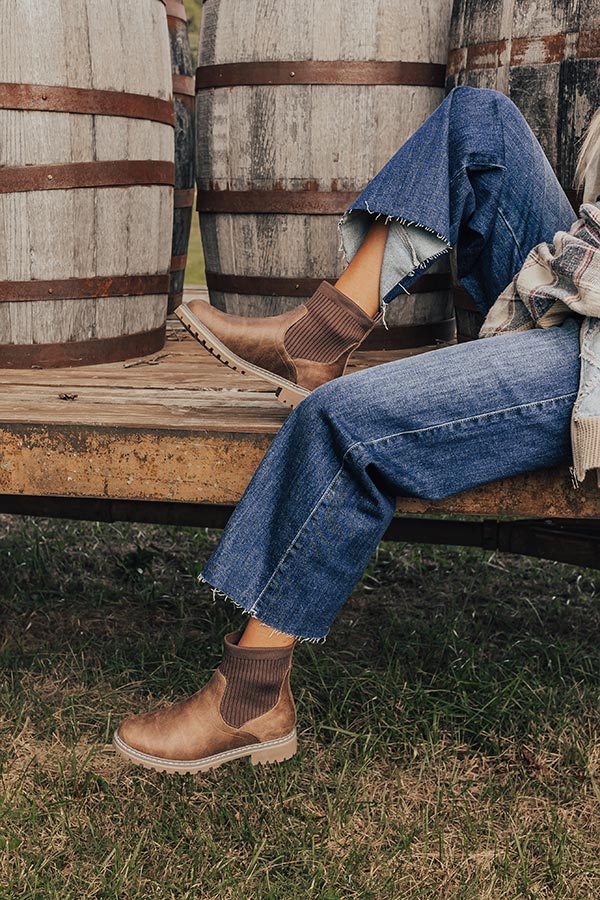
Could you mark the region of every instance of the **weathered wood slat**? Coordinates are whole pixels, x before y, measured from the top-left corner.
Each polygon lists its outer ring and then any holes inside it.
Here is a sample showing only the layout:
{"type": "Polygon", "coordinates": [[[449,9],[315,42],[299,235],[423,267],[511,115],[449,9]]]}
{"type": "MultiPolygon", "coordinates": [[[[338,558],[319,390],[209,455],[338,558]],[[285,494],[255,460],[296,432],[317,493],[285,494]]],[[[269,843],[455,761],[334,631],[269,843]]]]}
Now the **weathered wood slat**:
{"type": "MultiPolygon", "coordinates": [[[[24,0],[0,0],[0,83],[66,88],[72,107],[78,90],[98,92],[99,115],[90,113],[91,94],[81,112],[65,112],[54,102],[52,111],[31,108],[30,98],[24,97],[22,108],[0,108],[0,168],[12,175],[15,168],[31,173],[34,167],[67,167],[72,172],[106,170],[137,162],[155,172],[127,187],[102,186],[107,179],[87,180],[85,185],[61,190],[38,190],[31,183],[25,193],[0,193],[0,282],[168,274],[174,193],[160,173],[166,166],[173,181],[173,128],[164,117],[157,121],[138,117],[144,98],[162,111],[171,104],[171,79],[165,6],[155,0],[24,0]],[[122,94],[134,99],[131,119],[124,104],[120,115],[115,114],[122,94]],[[109,94],[116,96],[113,104],[105,101],[109,94]]],[[[0,302],[0,344],[55,344],[58,351],[63,343],[157,332],[166,317],[166,290],[132,298],[125,297],[71,298],[60,301],[39,303],[28,300],[0,302]]]]}
{"type": "Polygon", "coordinates": [[[175,116],[175,195],[172,241],[172,252],[168,310],[172,311],[181,302],[185,273],[185,256],[187,252],[192,218],[195,175],[194,143],[195,137],[194,113],[195,109],[193,76],[194,68],[188,35],[185,8],[182,3],[170,3],[167,8],[173,84],[173,97],[175,116]],[[176,259],[183,259],[183,265],[173,264],[176,259]]]}
{"type": "Polygon", "coordinates": [[[454,0],[448,64],[447,87],[463,84],[500,90],[510,96],[526,117],[565,189],[572,190],[577,149],[582,135],[594,112],[600,105],[600,8],[597,2],[586,3],[543,0],[536,4],[501,0],[454,0]]]}
{"type": "MultiPolygon", "coordinates": [[[[0,493],[11,495],[86,497],[190,503],[233,504],[239,499],[274,435],[289,414],[262,381],[244,377],[221,366],[176,324],[172,323],[165,351],[140,360],[65,370],[0,371],[0,493]]],[[[438,502],[404,499],[398,501],[398,511],[411,514],[433,514],[541,517],[600,517],[600,490],[591,482],[575,492],[566,467],[507,480],[438,502]]],[[[407,355],[406,353],[356,353],[352,365],[359,367],[407,355]]],[[[195,297],[206,297],[206,290],[196,290],[195,297]]]]}

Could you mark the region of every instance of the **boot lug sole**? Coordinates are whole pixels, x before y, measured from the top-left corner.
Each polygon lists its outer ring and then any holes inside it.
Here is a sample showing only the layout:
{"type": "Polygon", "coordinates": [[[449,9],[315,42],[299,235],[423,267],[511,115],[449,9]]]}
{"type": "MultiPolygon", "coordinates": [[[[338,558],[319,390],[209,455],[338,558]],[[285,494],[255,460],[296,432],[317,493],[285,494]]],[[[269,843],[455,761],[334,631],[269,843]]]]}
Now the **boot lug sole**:
{"type": "Polygon", "coordinates": [[[142,767],[169,774],[196,774],[214,769],[228,762],[243,758],[250,757],[251,764],[255,766],[282,762],[294,756],[297,751],[297,733],[295,728],[287,735],[278,739],[249,745],[201,759],[191,761],[166,759],[150,755],[137,750],[124,742],[118,735],[118,729],[113,736],[113,744],[117,753],[126,760],[142,767]]]}
{"type": "Polygon", "coordinates": [[[311,391],[239,357],[217,338],[183,303],[174,312],[188,332],[210,353],[223,364],[243,375],[255,375],[275,386],[275,395],[279,401],[292,408],[298,405],[311,391]]]}

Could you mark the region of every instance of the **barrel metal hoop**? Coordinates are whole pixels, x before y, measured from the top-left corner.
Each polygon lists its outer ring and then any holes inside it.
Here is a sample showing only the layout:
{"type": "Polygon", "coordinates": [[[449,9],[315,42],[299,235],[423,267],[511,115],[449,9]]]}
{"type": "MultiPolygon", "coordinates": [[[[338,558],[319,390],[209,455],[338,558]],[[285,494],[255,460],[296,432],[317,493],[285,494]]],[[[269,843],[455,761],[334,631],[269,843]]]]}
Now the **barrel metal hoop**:
{"type": "Polygon", "coordinates": [[[148,160],[118,160],[30,166],[0,167],[0,194],[7,193],[94,187],[113,187],[139,185],[174,185],[175,168],[172,162],[148,160]]]}
{"type": "MultiPolygon", "coordinates": [[[[324,279],[334,285],[336,278],[319,278],[301,277],[297,278],[283,277],[271,277],[240,275],[233,275],[210,271],[206,271],[206,283],[208,288],[223,293],[230,293],[271,296],[310,297],[324,279]]],[[[421,276],[409,289],[409,294],[425,293],[451,290],[451,277],[449,273],[434,273],[421,276]]]]}
{"type": "Polygon", "coordinates": [[[167,326],[163,325],[152,330],[114,337],[46,344],[0,344],[0,368],[29,368],[34,367],[45,368],[68,367],[106,363],[145,356],[158,351],[164,346],[167,326]]]}
{"type": "Polygon", "coordinates": [[[166,0],[167,17],[181,21],[187,24],[187,15],[184,3],[179,0],[166,0]]]}
{"type": "Polygon", "coordinates": [[[575,41],[571,34],[569,42],[564,33],[532,37],[523,37],[478,43],[454,49],[449,52],[447,74],[454,75],[461,71],[467,71],[493,69],[505,66],[516,67],[529,64],[544,65],[560,62],[566,59],[577,59],[596,58],[600,56],[600,31],[579,31],[575,41]]]}
{"type": "Polygon", "coordinates": [[[225,189],[223,190],[198,190],[197,195],[197,210],[203,212],[256,213],[308,214],[342,214],[361,192],[355,191],[335,191],[331,192],[310,190],[277,191],[258,190],[238,191],[225,189]]]}
{"type": "Polygon", "coordinates": [[[174,208],[177,209],[193,207],[193,204],[195,192],[195,188],[184,188],[182,189],[175,189],[174,194],[174,208]]]}
{"type": "Polygon", "coordinates": [[[22,110],[58,112],[93,115],[114,116],[149,120],[163,124],[174,125],[174,115],[172,101],[144,95],[114,91],[33,84],[0,83],[0,108],[22,110]]]}
{"type": "Polygon", "coordinates": [[[170,271],[173,272],[177,272],[182,271],[186,268],[187,258],[187,254],[171,256],[170,271]]]}
{"type": "Polygon", "coordinates": [[[199,66],[196,71],[196,90],[225,86],[254,85],[314,84],[347,85],[406,85],[444,88],[446,68],[444,64],[403,61],[351,60],[292,60],[288,61],[258,61],[199,66]]]}
{"type": "Polygon", "coordinates": [[[155,274],[153,275],[116,276],[99,276],[87,278],[73,278],[58,280],[0,281],[0,302],[11,302],[76,299],[93,299],[103,297],[164,294],[168,292],[169,274],[155,274]]]}
{"type": "Polygon", "coordinates": [[[173,74],[172,78],[173,82],[173,91],[174,95],[179,95],[193,97],[195,96],[194,81],[194,77],[192,76],[177,74],[173,74]]]}

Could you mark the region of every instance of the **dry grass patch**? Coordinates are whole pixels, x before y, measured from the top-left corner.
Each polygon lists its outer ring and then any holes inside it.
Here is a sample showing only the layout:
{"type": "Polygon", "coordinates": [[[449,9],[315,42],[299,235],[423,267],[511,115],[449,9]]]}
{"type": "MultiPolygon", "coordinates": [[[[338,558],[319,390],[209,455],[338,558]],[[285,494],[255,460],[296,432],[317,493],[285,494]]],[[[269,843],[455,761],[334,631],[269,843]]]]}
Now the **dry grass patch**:
{"type": "Polygon", "coordinates": [[[253,900],[346,900],[447,898],[453,900],[596,900],[600,893],[600,752],[598,703],[600,692],[598,573],[475,551],[383,545],[324,647],[299,646],[293,684],[300,712],[301,752],[285,766],[261,770],[241,762],[200,777],[168,777],[126,766],[106,748],[119,717],[189,693],[203,683],[218,661],[223,633],[240,623],[237,614],[194,580],[218,535],[205,531],[10,519],[0,521],[4,565],[1,582],[2,654],[6,676],[0,690],[0,900],[96,900],[253,900]]]}

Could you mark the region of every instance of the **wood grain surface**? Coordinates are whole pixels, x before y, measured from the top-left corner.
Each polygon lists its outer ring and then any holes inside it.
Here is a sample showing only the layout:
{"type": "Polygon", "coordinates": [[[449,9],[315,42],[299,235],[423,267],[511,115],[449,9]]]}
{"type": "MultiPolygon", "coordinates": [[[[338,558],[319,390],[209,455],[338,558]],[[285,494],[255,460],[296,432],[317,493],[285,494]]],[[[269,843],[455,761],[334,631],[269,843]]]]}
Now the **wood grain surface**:
{"type": "MultiPolygon", "coordinates": [[[[175,323],[171,321],[166,345],[162,352],[137,360],[65,370],[0,371],[0,492],[9,495],[84,497],[214,504],[233,504],[240,498],[262,456],[289,413],[262,380],[243,376],[221,365],[175,323]]],[[[600,491],[592,481],[574,491],[567,467],[495,483],[443,501],[398,500],[398,509],[401,513],[539,517],[600,517],[600,491]]],[[[353,355],[351,369],[377,364],[409,354],[380,351],[353,355]]],[[[207,299],[206,289],[197,289],[186,296],[207,299]]]]}
{"type": "MultiPolygon", "coordinates": [[[[98,187],[0,194],[0,281],[42,280],[168,273],[174,190],[167,185],[151,184],[126,187],[98,187]]],[[[171,76],[165,6],[155,0],[9,0],[0,0],[0,82],[57,86],[142,95],[166,101],[171,99],[171,76]]],[[[120,116],[0,108],[0,167],[14,167],[145,160],[173,164],[173,126],[159,122],[120,116]]],[[[128,334],[158,328],[164,321],[167,293],[134,297],[111,297],[0,304],[0,344],[60,343],[128,334]]]]}
{"type": "Polygon", "coordinates": [[[582,135],[596,109],[600,106],[600,5],[594,0],[588,3],[542,0],[538,3],[516,2],[512,0],[456,0],[453,8],[447,83],[448,88],[461,84],[497,89],[510,96],[525,116],[565,189],[572,190],[577,150],[582,135]]]}
{"type": "MultiPolygon", "coordinates": [[[[250,85],[202,89],[197,93],[196,116],[197,175],[199,192],[212,192],[221,199],[224,192],[261,191],[296,195],[351,192],[353,199],[444,98],[443,88],[411,84],[314,84],[250,85]]],[[[244,0],[216,0],[203,7],[199,51],[199,66],[287,60],[395,61],[446,64],[452,0],[424,0],[416,5],[408,0],[374,0],[364,3],[337,0],[308,7],[303,0],[244,0]]],[[[201,212],[203,245],[207,271],[240,276],[338,278],[346,264],[340,253],[336,224],[350,200],[335,214],[263,212],[201,212]]],[[[387,313],[388,325],[403,325],[444,320],[454,315],[449,290],[393,302],[387,313]]],[[[302,298],[281,294],[210,291],[214,305],[238,314],[268,315],[297,307],[302,298]]]]}

